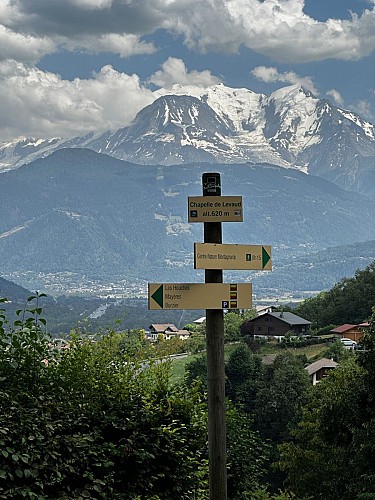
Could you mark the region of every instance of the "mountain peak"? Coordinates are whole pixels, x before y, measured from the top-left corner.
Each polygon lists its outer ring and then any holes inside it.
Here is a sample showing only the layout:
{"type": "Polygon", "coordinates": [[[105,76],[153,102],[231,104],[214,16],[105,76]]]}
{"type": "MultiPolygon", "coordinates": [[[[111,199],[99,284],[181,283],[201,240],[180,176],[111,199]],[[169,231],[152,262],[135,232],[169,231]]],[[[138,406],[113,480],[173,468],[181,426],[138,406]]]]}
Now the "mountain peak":
{"type": "Polygon", "coordinates": [[[292,85],[278,89],[269,95],[259,94],[245,88],[230,88],[221,83],[207,87],[174,85],[171,89],[154,92],[155,100],[140,111],[129,126],[113,131],[89,133],[64,141],[51,142],[31,139],[0,146],[0,168],[8,169],[49,154],[56,149],[64,147],[83,147],[121,159],[141,164],[156,164],[165,165],[189,163],[266,163],[301,170],[333,180],[346,189],[354,189],[364,193],[375,192],[375,182],[373,162],[375,155],[375,127],[352,112],[341,110],[326,100],[317,98],[309,89],[299,84],[292,85]]]}
{"type": "Polygon", "coordinates": [[[267,99],[276,103],[281,103],[285,104],[303,102],[307,100],[311,100],[318,101],[318,100],[312,92],[305,87],[299,84],[292,85],[280,88],[271,93],[267,99]]]}

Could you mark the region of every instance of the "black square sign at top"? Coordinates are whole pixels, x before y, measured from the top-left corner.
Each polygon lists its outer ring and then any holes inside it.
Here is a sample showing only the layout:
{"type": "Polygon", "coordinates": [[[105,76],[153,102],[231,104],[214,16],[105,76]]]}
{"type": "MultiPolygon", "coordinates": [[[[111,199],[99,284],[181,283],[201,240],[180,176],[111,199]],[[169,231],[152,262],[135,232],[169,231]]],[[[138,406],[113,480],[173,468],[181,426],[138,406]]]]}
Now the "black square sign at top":
{"type": "Polygon", "coordinates": [[[203,196],[220,196],[221,194],[221,183],[220,174],[218,173],[204,173],[202,177],[203,191],[203,196]]]}
{"type": "Polygon", "coordinates": [[[198,211],[196,210],[190,210],[190,216],[191,218],[195,218],[198,217],[198,211]]]}

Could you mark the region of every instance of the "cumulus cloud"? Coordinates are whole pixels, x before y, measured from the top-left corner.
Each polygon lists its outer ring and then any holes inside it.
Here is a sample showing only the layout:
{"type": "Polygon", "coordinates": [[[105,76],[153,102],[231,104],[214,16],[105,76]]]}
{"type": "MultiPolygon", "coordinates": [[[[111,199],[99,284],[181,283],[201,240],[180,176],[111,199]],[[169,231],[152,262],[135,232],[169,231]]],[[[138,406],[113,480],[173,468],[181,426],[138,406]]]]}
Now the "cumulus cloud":
{"type": "Polygon", "coordinates": [[[129,124],[139,110],[152,102],[155,98],[151,91],[143,86],[138,76],[118,72],[110,66],[105,66],[91,79],[76,79],[72,81],[64,80],[52,73],[44,72],[35,67],[30,67],[14,61],[0,62],[0,107],[2,111],[2,140],[23,135],[50,137],[55,136],[70,137],[89,130],[99,130],[119,128],[129,124]]]}
{"type": "MultiPolygon", "coordinates": [[[[279,62],[300,62],[315,61],[332,58],[347,60],[355,60],[371,53],[375,48],[375,9],[373,1],[360,15],[352,14],[349,19],[329,19],[323,23],[304,13],[305,0],[199,0],[152,0],[68,0],[64,2],[47,2],[43,0],[3,0],[0,9],[0,23],[6,28],[25,37],[30,36],[68,45],[73,50],[90,49],[90,44],[97,45],[97,50],[106,50],[115,43],[111,37],[133,35],[140,37],[163,28],[181,35],[189,48],[205,52],[212,51],[237,52],[242,45],[279,62]],[[100,45],[97,40],[108,41],[100,45]],[[82,44],[83,38],[88,43],[82,44]]],[[[117,53],[128,55],[132,50],[124,50],[117,53]]],[[[134,47],[139,54],[139,41],[134,47]]]]}
{"type": "MultiPolygon", "coordinates": [[[[32,0],[0,0],[0,103],[5,134],[9,137],[20,134],[70,136],[88,129],[120,127],[129,123],[137,111],[152,101],[156,97],[137,76],[119,72],[108,65],[90,79],[65,80],[57,75],[41,71],[34,66],[46,55],[61,50],[100,53],[114,53],[124,58],[136,55],[149,55],[157,50],[157,41],[151,42],[163,29],[178,35],[189,49],[204,52],[212,51],[233,53],[243,47],[272,58],[276,62],[307,62],[333,58],[347,60],[355,60],[371,53],[375,48],[375,6],[372,0],[360,15],[353,14],[347,19],[316,20],[304,12],[305,0],[182,0],[74,0],[58,1],[32,0]]],[[[174,84],[206,87],[218,83],[219,79],[209,71],[198,71],[187,68],[181,59],[172,56],[146,82],[169,90],[174,84]]],[[[298,83],[316,93],[313,78],[300,75],[292,71],[280,72],[274,67],[258,66],[251,73],[262,81],[289,84],[298,83]]],[[[328,93],[338,104],[341,97],[336,89],[328,93]]],[[[360,101],[356,107],[368,113],[367,101],[360,101]]]]}
{"type": "Polygon", "coordinates": [[[94,53],[109,52],[117,54],[121,57],[124,58],[131,56],[143,54],[152,54],[156,50],[153,44],[142,41],[138,36],[130,34],[129,35],[111,34],[105,34],[94,38],[87,36],[77,37],[74,41],[68,40],[62,40],[60,44],[70,51],[81,50],[86,50],[89,52],[94,53]]]}
{"type": "Polygon", "coordinates": [[[375,19],[374,8],[364,10],[361,16],[354,15],[349,19],[329,19],[324,22],[316,20],[304,13],[305,0],[240,0],[214,1],[206,0],[196,4],[190,17],[183,17],[174,13],[169,22],[170,29],[184,34],[188,46],[204,51],[217,50],[233,52],[243,45],[257,52],[270,57],[279,62],[306,62],[334,58],[348,60],[361,58],[375,49],[375,33],[373,28],[375,19]]]}
{"type": "Polygon", "coordinates": [[[39,38],[31,35],[24,35],[8,29],[0,24],[0,44],[1,48],[0,55],[0,60],[13,59],[19,60],[30,63],[35,62],[45,55],[53,52],[56,50],[56,46],[54,42],[48,38],[42,37],[39,38]]]}
{"type": "Polygon", "coordinates": [[[174,84],[187,85],[192,85],[206,87],[219,83],[220,79],[212,75],[210,71],[206,70],[200,72],[195,70],[189,72],[186,67],[184,62],[181,59],[170,57],[162,64],[162,69],[154,73],[149,79],[150,82],[160,87],[170,89],[174,84]]]}
{"type": "Polygon", "coordinates": [[[312,92],[316,95],[318,94],[317,90],[313,82],[312,78],[307,76],[303,77],[298,75],[294,72],[290,71],[280,73],[275,67],[258,66],[251,71],[251,74],[256,78],[260,80],[268,83],[273,82],[280,82],[288,84],[297,84],[301,85],[312,92]]]}

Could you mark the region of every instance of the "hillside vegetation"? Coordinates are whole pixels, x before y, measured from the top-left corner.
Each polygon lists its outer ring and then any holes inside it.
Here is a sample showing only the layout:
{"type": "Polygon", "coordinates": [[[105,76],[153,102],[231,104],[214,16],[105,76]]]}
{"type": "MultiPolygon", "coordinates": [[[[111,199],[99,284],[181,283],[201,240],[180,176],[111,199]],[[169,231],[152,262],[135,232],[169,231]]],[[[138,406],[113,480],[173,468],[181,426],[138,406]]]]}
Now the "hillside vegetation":
{"type": "Polygon", "coordinates": [[[308,319],[313,322],[313,327],[322,327],[333,324],[338,325],[346,323],[353,324],[359,324],[369,319],[371,315],[371,310],[375,303],[375,260],[363,270],[356,271],[354,277],[345,278],[340,281],[328,291],[320,293],[317,297],[306,300],[299,305],[296,310],[297,314],[308,319]]]}
{"type": "MultiPolygon", "coordinates": [[[[115,332],[107,329],[94,343],[92,335],[71,334],[69,349],[63,349],[53,343],[47,332],[41,302],[46,297],[36,294],[26,299],[27,309],[18,309],[15,322],[9,322],[6,311],[0,310],[0,498],[52,500],[101,500],[208,500],[206,372],[206,361],[201,354],[187,364],[185,378],[171,378],[171,362],[165,359],[174,345],[167,340],[151,347],[140,331],[115,332]]],[[[239,342],[231,345],[226,362],[228,499],[235,500],[323,500],[330,491],[330,500],[369,500],[375,493],[375,405],[375,309],[370,319],[371,301],[375,303],[374,263],[341,282],[329,291],[300,305],[298,312],[315,313],[316,325],[338,323],[359,318],[372,320],[359,352],[346,351],[339,343],[328,348],[321,355],[331,356],[334,351],[340,366],[316,386],[312,386],[305,368],[307,358],[297,348],[290,351],[280,349],[272,364],[264,364],[253,343],[239,342]],[[347,481],[347,466],[357,481],[347,481]]],[[[226,314],[225,333],[227,342],[238,341],[243,317],[234,311],[226,314]]],[[[196,347],[202,348],[202,327],[197,327],[193,337],[196,347]]]]}

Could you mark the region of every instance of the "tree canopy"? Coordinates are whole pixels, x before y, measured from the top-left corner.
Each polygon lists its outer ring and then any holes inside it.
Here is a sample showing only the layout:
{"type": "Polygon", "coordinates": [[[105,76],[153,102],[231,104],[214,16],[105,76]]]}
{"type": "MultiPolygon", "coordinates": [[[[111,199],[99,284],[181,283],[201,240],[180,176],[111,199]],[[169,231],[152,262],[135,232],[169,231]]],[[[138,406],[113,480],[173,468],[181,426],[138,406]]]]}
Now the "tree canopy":
{"type": "Polygon", "coordinates": [[[363,270],[357,270],[353,278],[344,278],[328,291],[322,292],[313,298],[307,299],[298,306],[295,311],[297,314],[312,321],[314,328],[321,327],[332,324],[338,325],[346,323],[353,324],[358,324],[367,320],[371,315],[372,308],[375,304],[375,261],[363,270]]]}

